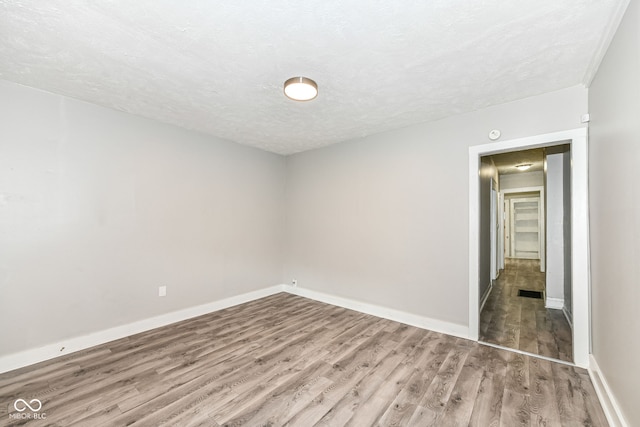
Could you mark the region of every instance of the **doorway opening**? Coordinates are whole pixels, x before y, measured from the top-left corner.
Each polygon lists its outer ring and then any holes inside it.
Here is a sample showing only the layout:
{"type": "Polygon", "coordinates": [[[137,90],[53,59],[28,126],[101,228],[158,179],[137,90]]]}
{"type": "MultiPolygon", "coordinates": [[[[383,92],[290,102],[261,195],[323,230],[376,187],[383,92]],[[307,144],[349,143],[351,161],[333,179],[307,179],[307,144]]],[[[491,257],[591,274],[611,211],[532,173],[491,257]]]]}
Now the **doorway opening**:
{"type": "MultiPolygon", "coordinates": [[[[566,209],[570,226],[561,232],[567,242],[566,248],[570,250],[570,258],[563,273],[570,277],[572,331],[572,363],[582,367],[588,367],[590,342],[590,322],[589,301],[590,295],[589,276],[588,205],[587,133],[585,128],[475,146],[469,148],[469,274],[469,337],[478,341],[480,332],[480,309],[483,302],[481,288],[488,286],[482,278],[497,278],[505,273],[509,258],[504,256],[506,249],[504,228],[500,229],[498,222],[491,222],[489,227],[481,227],[481,210],[491,211],[492,198],[498,200],[492,220],[500,217],[500,206],[506,206],[501,198],[499,185],[481,186],[482,178],[491,180],[491,174],[483,164],[488,156],[517,151],[568,145],[567,169],[568,177],[569,209],[566,209]],[[491,248],[491,233],[495,233],[495,248],[491,248]],[[492,197],[493,189],[497,193],[492,197]],[[490,261],[495,256],[495,262],[490,261]]],[[[540,246],[538,253],[539,259],[514,258],[518,263],[538,262],[534,267],[528,266],[529,273],[542,274],[547,281],[550,265],[544,261],[552,259],[545,252],[550,249],[551,243],[545,238],[545,244],[540,246]]],[[[545,285],[544,305],[554,302],[545,285]]],[[[545,237],[550,224],[545,224],[545,233],[538,232],[540,238],[545,237]]],[[[540,196],[540,204],[551,195],[540,196]]],[[[545,222],[544,215],[540,215],[538,223],[545,222]]],[[[528,246],[531,252],[531,242],[528,246]]]]}
{"type": "Polygon", "coordinates": [[[570,229],[570,144],[556,146],[500,153],[481,157],[481,168],[485,171],[480,178],[481,196],[491,187],[490,209],[483,209],[484,203],[480,203],[480,228],[489,228],[490,242],[480,239],[480,263],[487,263],[482,254],[484,250],[490,250],[492,271],[490,277],[480,274],[480,290],[481,300],[479,341],[567,362],[573,362],[571,323],[571,274],[565,274],[565,266],[571,265],[570,234],[563,231],[570,229]],[[494,268],[494,255],[499,259],[494,268]]]}

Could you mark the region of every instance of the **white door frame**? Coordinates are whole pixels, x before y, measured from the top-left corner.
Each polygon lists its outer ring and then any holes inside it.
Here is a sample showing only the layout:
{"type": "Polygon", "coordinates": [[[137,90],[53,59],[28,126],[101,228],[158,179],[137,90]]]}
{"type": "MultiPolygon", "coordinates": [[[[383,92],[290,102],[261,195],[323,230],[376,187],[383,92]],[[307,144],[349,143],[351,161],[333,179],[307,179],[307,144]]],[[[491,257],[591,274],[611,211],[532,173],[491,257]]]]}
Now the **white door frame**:
{"type": "MultiPolygon", "coordinates": [[[[531,187],[525,187],[510,189],[508,189],[501,191],[503,202],[503,204],[507,194],[522,193],[538,193],[538,197],[540,198],[540,216],[539,220],[540,232],[540,271],[545,273],[546,267],[546,247],[545,240],[546,236],[545,219],[545,199],[544,186],[535,186],[531,187]]],[[[504,228],[504,223],[500,226],[504,228]]],[[[504,222],[504,218],[501,219],[504,222]]],[[[510,254],[512,253],[510,249],[510,254]]]]}
{"type": "Polygon", "coordinates": [[[587,128],[577,129],[473,146],[469,148],[469,338],[478,342],[479,332],[479,264],[480,190],[479,183],[480,157],[512,151],[550,146],[567,143],[571,144],[571,196],[572,210],[571,215],[572,239],[571,243],[572,257],[573,337],[573,363],[586,369],[589,365],[590,335],[590,277],[589,272],[588,163],[587,128]]]}
{"type": "MultiPolygon", "coordinates": [[[[542,261],[543,254],[541,247],[543,241],[541,238],[542,231],[541,230],[541,221],[540,219],[542,211],[540,193],[534,196],[521,196],[509,199],[510,205],[510,234],[511,239],[510,241],[512,257],[517,258],[513,255],[516,251],[516,240],[514,236],[516,233],[515,229],[516,227],[515,221],[516,217],[516,210],[514,206],[516,202],[528,202],[532,201],[537,203],[538,229],[538,242],[537,246],[538,252],[538,260],[542,261]]],[[[532,260],[536,258],[528,258],[532,260]]],[[[541,262],[541,268],[543,263],[541,262]]]]}

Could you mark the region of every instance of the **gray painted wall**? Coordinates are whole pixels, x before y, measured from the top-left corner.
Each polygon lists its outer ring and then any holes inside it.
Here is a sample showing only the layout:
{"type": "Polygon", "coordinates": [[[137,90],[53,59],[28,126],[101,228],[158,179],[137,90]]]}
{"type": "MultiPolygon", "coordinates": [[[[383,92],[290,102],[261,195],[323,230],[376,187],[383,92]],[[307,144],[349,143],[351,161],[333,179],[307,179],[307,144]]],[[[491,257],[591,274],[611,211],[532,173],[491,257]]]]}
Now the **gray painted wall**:
{"type": "Polygon", "coordinates": [[[38,90],[0,81],[0,318],[0,354],[7,354],[229,297],[281,283],[284,226],[285,161],[283,157],[38,90]],[[167,298],[157,297],[160,284],[168,286],[167,298]]]}
{"type": "Polygon", "coordinates": [[[562,153],[563,159],[563,215],[564,255],[564,309],[570,321],[572,322],[572,262],[571,239],[572,235],[571,228],[571,217],[572,213],[571,200],[571,154],[567,145],[567,149],[562,153]]]}
{"type": "Polygon", "coordinates": [[[563,307],[567,312],[569,319],[571,319],[572,307],[571,238],[571,160],[570,145],[566,144],[558,146],[547,148],[545,180],[546,184],[546,224],[547,228],[546,249],[546,289],[548,298],[559,299],[563,301],[563,307]]]}
{"type": "Polygon", "coordinates": [[[287,158],[287,207],[286,282],[296,277],[299,286],[461,325],[468,325],[468,146],[490,142],[486,136],[493,127],[502,130],[502,139],[510,139],[581,127],[580,117],[587,109],[586,88],[575,87],[480,110],[475,112],[294,155],[287,158]]]}
{"type": "Polygon", "coordinates": [[[564,259],[565,250],[564,231],[564,223],[565,217],[564,213],[563,154],[559,153],[553,154],[549,153],[546,157],[546,186],[545,190],[546,226],[546,297],[558,300],[564,300],[564,274],[565,270],[564,259]]]}
{"type": "Polygon", "coordinates": [[[622,409],[630,426],[640,426],[640,407],[638,400],[640,338],[640,186],[640,73],[640,6],[637,0],[632,1],[589,90],[590,126],[590,191],[593,354],[622,409]]]}
{"type": "Polygon", "coordinates": [[[479,269],[479,293],[480,297],[479,304],[482,302],[482,298],[486,293],[489,288],[491,281],[491,216],[491,190],[497,188],[494,182],[497,172],[493,162],[487,157],[481,158],[480,177],[480,226],[479,241],[480,247],[479,252],[480,256],[479,269]]]}

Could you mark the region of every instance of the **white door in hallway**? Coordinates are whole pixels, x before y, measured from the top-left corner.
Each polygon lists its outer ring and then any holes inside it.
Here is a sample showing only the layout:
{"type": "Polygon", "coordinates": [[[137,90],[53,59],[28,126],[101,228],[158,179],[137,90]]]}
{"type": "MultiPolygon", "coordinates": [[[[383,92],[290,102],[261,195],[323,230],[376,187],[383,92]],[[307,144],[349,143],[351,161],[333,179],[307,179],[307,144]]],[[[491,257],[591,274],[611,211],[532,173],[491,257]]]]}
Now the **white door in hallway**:
{"type": "Polygon", "coordinates": [[[515,198],[510,200],[511,230],[510,234],[511,246],[511,257],[515,258],[536,259],[540,259],[540,202],[539,197],[532,197],[528,198],[515,198]]]}

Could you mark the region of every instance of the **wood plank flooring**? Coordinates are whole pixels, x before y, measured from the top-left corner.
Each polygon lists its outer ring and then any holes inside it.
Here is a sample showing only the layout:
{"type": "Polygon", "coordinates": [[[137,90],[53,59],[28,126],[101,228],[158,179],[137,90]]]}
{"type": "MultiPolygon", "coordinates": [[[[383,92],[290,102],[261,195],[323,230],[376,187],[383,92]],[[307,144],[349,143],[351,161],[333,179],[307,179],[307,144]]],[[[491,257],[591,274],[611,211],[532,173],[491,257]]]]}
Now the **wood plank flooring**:
{"type": "Polygon", "coordinates": [[[0,375],[0,425],[59,426],[159,426],[388,426],[607,426],[606,421],[586,370],[533,358],[287,294],[279,294],[164,327],[0,375]],[[16,399],[40,399],[46,420],[11,420],[16,399]]]}
{"type": "Polygon", "coordinates": [[[515,259],[505,259],[505,268],[494,283],[493,289],[480,316],[480,341],[499,345],[569,362],[573,361],[572,334],[570,326],[561,310],[545,308],[545,299],[533,299],[518,296],[518,289],[545,291],[545,274],[540,272],[539,260],[515,259]]]}

